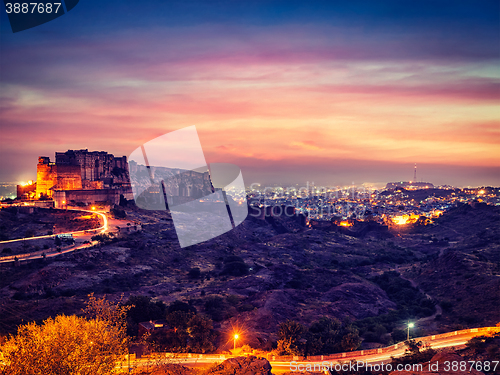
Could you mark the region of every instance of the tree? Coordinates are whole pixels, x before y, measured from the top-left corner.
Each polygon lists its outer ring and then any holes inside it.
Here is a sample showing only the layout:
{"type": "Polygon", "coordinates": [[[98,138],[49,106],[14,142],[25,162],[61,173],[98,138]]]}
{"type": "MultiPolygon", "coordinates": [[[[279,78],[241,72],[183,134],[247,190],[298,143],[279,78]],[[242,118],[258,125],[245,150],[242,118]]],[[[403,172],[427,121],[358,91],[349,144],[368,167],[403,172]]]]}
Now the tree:
{"type": "Polygon", "coordinates": [[[420,349],[423,347],[423,343],[420,341],[417,342],[415,339],[413,339],[405,341],[405,345],[407,346],[406,352],[412,354],[412,355],[420,353],[420,349]]]}
{"type": "Polygon", "coordinates": [[[107,243],[105,242],[110,242],[112,239],[110,235],[106,233],[101,233],[91,237],[92,242],[93,241],[97,241],[102,244],[107,243]]]}
{"type": "Polygon", "coordinates": [[[236,262],[225,263],[223,270],[222,269],[221,275],[241,276],[246,275],[248,274],[249,268],[247,264],[242,261],[234,261],[236,262]]]}
{"type": "Polygon", "coordinates": [[[121,208],[117,206],[115,206],[110,210],[114,217],[118,219],[123,219],[127,217],[127,215],[125,211],[121,208]]]}
{"type": "Polygon", "coordinates": [[[200,268],[196,267],[193,268],[192,267],[188,273],[188,277],[192,279],[196,279],[200,278],[201,274],[200,268]]]}
{"type": "Polygon", "coordinates": [[[392,363],[397,364],[420,363],[429,361],[437,352],[428,345],[414,339],[404,341],[407,348],[404,356],[397,358],[392,358],[392,363]]]}
{"type": "Polygon", "coordinates": [[[191,312],[187,312],[179,310],[175,311],[172,311],[166,315],[166,320],[169,326],[176,330],[184,330],[188,327],[188,323],[191,318],[195,315],[191,312]]]}
{"type": "Polygon", "coordinates": [[[358,331],[354,329],[350,330],[347,330],[343,336],[342,335],[341,346],[341,350],[344,351],[352,351],[356,350],[359,346],[361,342],[361,340],[359,337],[358,331]]]}
{"type": "Polygon", "coordinates": [[[405,341],[407,336],[406,332],[403,330],[395,328],[392,332],[392,335],[391,333],[394,342],[398,342],[405,341]]]}
{"type": "Polygon", "coordinates": [[[318,354],[330,354],[339,351],[339,338],[341,334],[342,325],[340,321],[334,318],[322,317],[320,320],[313,323],[309,327],[307,343],[307,354],[311,355],[318,354]]]}
{"type": "Polygon", "coordinates": [[[159,352],[165,351],[170,352],[179,353],[188,352],[188,337],[187,332],[183,329],[179,330],[162,330],[154,331],[146,338],[146,342],[151,346],[154,351],[159,352]]]}
{"type": "Polygon", "coordinates": [[[129,338],[126,332],[127,324],[126,317],[130,310],[134,306],[124,305],[122,304],[123,294],[121,295],[120,300],[116,303],[106,300],[105,296],[100,298],[96,298],[93,293],[88,295],[89,299],[86,308],[82,311],[88,319],[96,319],[105,323],[109,328],[114,330],[123,347],[120,350],[124,348],[128,348],[129,338]]]}
{"type": "Polygon", "coordinates": [[[499,347],[500,337],[500,333],[497,333],[491,336],[477,336],[470,339],[466,344],[467,348],[471,350],[476,356],[486,353],[488,354],[490,360],[496,360],[500,359],[500,352],[499,347]]]}
{"type": "Polygon", "coordinates": [[[127,324],[127,333],[132,336],[137,336],[138,332],[138,324],[141,322],[160,319],[165,317],[166,306],[160,301],[153,302],[150,297],[141,295],[131,296],[124,305],[128,307],[127,318],[126,316],[127,324]]]}
{"type": "Polygon", "coordinates": [[[312,323],[305,335],[307,340],[305,348],[305,354],[310,355],[325,354],[329,354],[356,350],[359,346],[361,342],[358,331],[347,318],[342,323],[336,318],[323,317],[318,321],[312,323]]]}
{"type": "Polygon", "coordinates": [[[3,356],[4,368],[0,368],[0,372],[11,375],[40,375],[44,374],[61,375],[72,374],[76,375],[91,374],[100,375],[115,373],[115,368],[118,356],[124,353],[125,346],[123,338],[118,329],[99,319],[87,319],[82,317],[59,315],[55,319],[49,318],[41,325],[31,323],[19,327],[16,335],[9,337],[7,341],[0,349],[0,357],[3,356]]]}
{"type": "Polygon", "coordinates": [[[192,312],[190,313],[196,314],[197,312],[196,308],[187,303],[177,300],[176,300],[167,307],[167,313],[171,313],[175,311],[192,312]]]}
{"type": "Polygon", "coordinates": [[[213,343],[215,340],[215,334],[213,330],[212,321],[209,319],[199,314],[195,314],[188,322],[187,332],[189,336],[189,347],[190,351],[197,353],[205,353],[213,351],[215,347],[213,343]]]}
{"type": "Polygon", "coordinates": [[[108,300],[104,297],[97,299],[92,292],[88,295],[89,299],[86,307],[83,311],[86,316],[91,319],[98,319],[105,322],[108,326],[116,328],[123,337],[125,337],[126,319],[127,314],[133,306],[127,305],[122,305],[119,303],[114,303],[108,300]]]}
{"type": "Polygon", "coordinates": [[[168,328],[152,332],[150,336],[147,338],[147,342],[155,348],[155,350],[174,352],[186,352],[205,353],[213,351],[216,348],[214,344],[217,337],[210,319],[198,314],[178,310],[167,314],[168,328]]]}
{"type": "Polygon", "coordinates": [[[226,304],[224,300],[220,297],[215,295],[207,298],[205,302],[205,308],[206,314],[210,316],[213,320],[219,322],[223,320],[227,315],[226,308],[226,304]]]}
{"type": "Polygon", "coordinates": [[[146,341],[156,350],[174,352],[189,352],[204,353],[213,351],[216,348],[214,344],[217,337],[216,333],[213,329],[212,320],[197,313],[197,309],[187,303],[179,301],[175,301],[167,307],[165,316],[167,324],[167,328],[152,332],[146,341]]]}
{"type": "Polygon", "coordinates": [[[303,346],[301,342],[303,333],[304,334],[306,330],[304,326],[299,323],[292,320],[288,320],[285,322],[280,323],[278,330],[279,339],[277,349],[278,355],[303,355],[303,346]]]}

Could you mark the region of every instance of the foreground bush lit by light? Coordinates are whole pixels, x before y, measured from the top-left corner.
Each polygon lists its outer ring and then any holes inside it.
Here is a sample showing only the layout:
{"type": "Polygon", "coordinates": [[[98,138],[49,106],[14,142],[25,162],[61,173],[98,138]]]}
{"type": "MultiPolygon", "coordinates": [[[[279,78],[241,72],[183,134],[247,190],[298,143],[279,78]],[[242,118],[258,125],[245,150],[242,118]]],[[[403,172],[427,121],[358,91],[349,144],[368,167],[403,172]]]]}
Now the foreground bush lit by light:
{"type": "Polygon", "coordinates": [[[111,325],[107,321],[100,319],[87,319],[82,317],[61,315],[53,319],[48,319],[41,325],[31,323],[19,327],[16,335],[10,337],[0,349],[0,374],[19,375],[57,375],[112,374],[119,355],[123,353],[125,343],[123,335],[119,327],[111,325]]]}

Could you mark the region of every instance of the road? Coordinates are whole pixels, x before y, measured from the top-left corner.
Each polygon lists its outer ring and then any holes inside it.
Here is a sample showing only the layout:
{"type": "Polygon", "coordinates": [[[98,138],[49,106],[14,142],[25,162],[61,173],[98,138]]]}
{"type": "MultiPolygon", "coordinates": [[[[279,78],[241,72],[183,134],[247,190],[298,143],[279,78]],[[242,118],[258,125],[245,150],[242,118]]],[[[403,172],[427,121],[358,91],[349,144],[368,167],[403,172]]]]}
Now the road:
{"type": "MultiPolygon", "coordinates": [[[[379,365],[384,364],[386,369],[392,358],[402,356],[405,352],[405,345],[399,344],[384,348],[379,348],[385,353],[369,354],[363,355],[362,352],[355,352],[339,353],[335,354],[336,359],[328,359],[326,355],[324,359],[316,360],[295,360],[292,358],[285,361],[284,359],[276,360],[271,356],[268,356],[274,374],[295,371],[309,371],[308,368],[315,372],[323,371],[326,367],[330,369],[335,368],[336,365],[350,363],[362,363],[362,366],[371,365],[379,365]],[[397,345],[397,349],[392,350],[397,345]]],[[[136,368],[151,369],[158,365],[167,364],[179,364],[188,367],[210,367],[234,356],[219,354],[210,354],[206,355],[200,354],[155,353],[153,355],[137,359],[129,359],[125,357],[115,368],[125,371],[136,368]]],[[[428,344],[435,349],[450,347],[460,348],[473,337],[486,334],[486,328],[491,332],[500,332],[500,327],[486,327],[482,328],[451,332],[439,335],[422,337],[415,339],[428,344]]]]}
{"type": "Polygon", "coordinates": [[[10,256],[0,257],[0,263],[14,262],[16,258],[20,260],[30,260],[43,258],[45,253],[46,258],[54,257],[59,255],[94,246],[98,244],[98,241],[92,241],[91,239],[94,235],[102,233],[107,233],[113,230],[111,229],[126,228],[135,223],[127,220],[114,219],[108,218],[105,212],[91,210],[71,209],[68,208],[67,210],[77,211],[99,215],[102,221],[102,225],[101,227],[88,230],[82,230],[51,235],[46,235],[5,241],[1,241],[0,244],[28,241],[40,239],[55,238],[56,235],[67,234],[72,234],[75,241],[73,245],[65,247],[61,247],[61,252],[54,248],[48,249],[22,254],[17,254],[10,256]]]}
{"type": "MultiPolygon", "coordinates": [[[[360,361],[366,364],[387,364],[391,362],[391,357],[398,357],[404,355],[406,346],[399,343],[397,349],[392,349],[394,345],[381,349],[384,353],[365,354],[361,355],[360,352],[355,352],[339,353],[335,355],[336,359],[328,359],[325,355],[323,360],[274,360],[270,355],[269,359],[273,373],[281,373],[291,371],[291,364],[298,369],[300,365],[304,371],[307,365],[317,369],[314,371],[319,371],[326,365],[330,367],[336,364],[360,361]]],[[[217,355],[219,354],[205,355],[192,354],[189,356],[169,353],[165,353],[160,356],[158,355],[150,357],[131,360],[130,367],[152,367],[160,364],[175,363],[190,367],[206,367],[223,361],[233,356],[217,355]]],[[[467,341],[476,336],[484,335],[485,331],[460,333],[460,331],[450,333],[451,337],[444,337],[428,336],[415,339],[424,343],[428,343],[432,348],[436,349],[448,347],[454,347],[459,348],[464,346],[467,341]]],[[[129,367],[128,362],[124,361],[119,367],[124,369],[129,367]]],[[[492,327],[495,331],[500,331],[499,328],[492,327]]]]}

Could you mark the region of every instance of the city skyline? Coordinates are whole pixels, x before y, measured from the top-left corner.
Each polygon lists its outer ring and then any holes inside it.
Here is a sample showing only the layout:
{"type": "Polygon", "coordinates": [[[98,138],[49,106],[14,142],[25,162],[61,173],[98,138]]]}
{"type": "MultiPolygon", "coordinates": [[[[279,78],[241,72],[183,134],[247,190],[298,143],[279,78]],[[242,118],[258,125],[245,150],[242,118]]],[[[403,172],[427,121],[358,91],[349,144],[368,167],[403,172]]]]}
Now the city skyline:
{"type": "Polygon", "coordinates": [[[309,181],[328,186],[412,180],[414,162],[420,167],[418,179],[439,185],[470,186],[500,186],[500,114],[499,107],[500,67],[498,2],[483,2],[480,8],[471,2],[402,4],[397,2],[342,4],[332,3],[272,2],[234,3],[172,2],[165,4],[156,1],[118,6],[116,0],[104,4],[84,2],[62,18],[13,35],[4,12],[1,27],[0,83],[2,88],[0,118],[2,126],[0,181],[13,182],[35,179],[37,158],[72,149],[104,151],[127,156],[141,144],[164,133],[196,124],[207,162],[228,162],[241,167],[246,184],[301,184],[309,181]]]}
{"type": "MultiPolygon", "coordinates": [[[[437,184],[433,184],[434,180],[427,175],[427,179],[417,174],[417,179],[415,179],[416,163],[411,165],[412,179],[410,176],[408,162],[403,165],[399,165],[392,173],[386,171],[383,175],[386,177],[391,176],[395,178],[385,180],[374,178],[370,180],[360,180],[359,169],[355,171],[356,175],[352,174],[353,181],[348,182],[349,179],[344,177],[343,181],[331,179],[328,173],[324,174],[320,170],[316,180],[293,179],[292,174],[284,177],[266,177],[266,173],[260,173],[261,182],[254,180],[247,180],[245,187],[252,189],[256,187],[260,189],[267,186],[271,188],[281,187],[285,189],[305,185],[310,186],[334,188],[359,187],[363,186],[374,189],[383,190],[388,183],[409,182],[431,183],[437,187],[444,186],[451,186],[457,188],[476,188],[489,186],[493,187],[497,186],[492,184],[458,185],[451,184],[447,178],[446,172],[451,166],[443,166],[439,173],[441,178],[437,180],[442,183],[437,184]],[[359,180],[354,181],[355,177],[359,180]]],[[[26,178],[9,181],[1,181],[0,183],[9,185],[24,184],[36,182],[36,162],[34,165],[34,173],[25,173],[26,178]]],[[[98,152],[105,153],[108,151],[100,150],[94,150],[90,152],[98,152]]],[[[461,168],[452,166],[451,169],[456,171],[461,168]]],[[[367,173],[365,175],[374,176],[374,174],[367,173]]],[[[80,149],[80,151],[89,151],[86,149],[80,149]]],[[[43,158],[52,158],[49,156],[43,156],[43,158]]]]}

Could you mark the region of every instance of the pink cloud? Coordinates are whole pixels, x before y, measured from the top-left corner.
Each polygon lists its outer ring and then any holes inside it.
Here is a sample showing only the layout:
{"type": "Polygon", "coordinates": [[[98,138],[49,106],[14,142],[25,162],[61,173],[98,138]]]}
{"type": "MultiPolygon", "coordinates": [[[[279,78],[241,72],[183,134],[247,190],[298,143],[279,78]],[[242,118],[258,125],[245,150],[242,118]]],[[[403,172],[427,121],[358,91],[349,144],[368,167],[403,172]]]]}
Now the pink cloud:
{"type": "Polygon", "coordinates": [[[475,63],[450,61],[444,54],[415,56],[407,47],[399,56],[396,48],[402,48],[405,40],[394,41],[356,34],[336,36],[335,28],[307,26],[298,28],[291,27],[238,29],[236,34],[229,33],[227,28],[205,27],[183,30],[158,29],[158,33],[115,36],[96,40],[83,37],[73,44],[20,46],[7,53],[12,62],[6,69],[0,112],[3,127],[2,142],[3,155],[20,148],[30,150],[32,161],[40,154],[49,154],[69,148],[101,149],[126,155],[142,143],[167,132],[186,126],[197,125],[208,161],[242,161],[247,165],[279,162],[285,165],[327,164],[338,159],[387,161],[397,157],[407,160],[416,157],[431,162],[437,157],[454,164],[498,165],[498,114],[492,112],[499,99],[499,83],[497,79],[476,75],[474,69],[491,66],[491,62],[475,63]],[[405,142],[412,138],[417,146],[409,149],[405,142]],[[39,61],[38,71],[33,71],[31,61],[39,61]],[[465,147],[461,156],[452,150],[465,147]]]}

